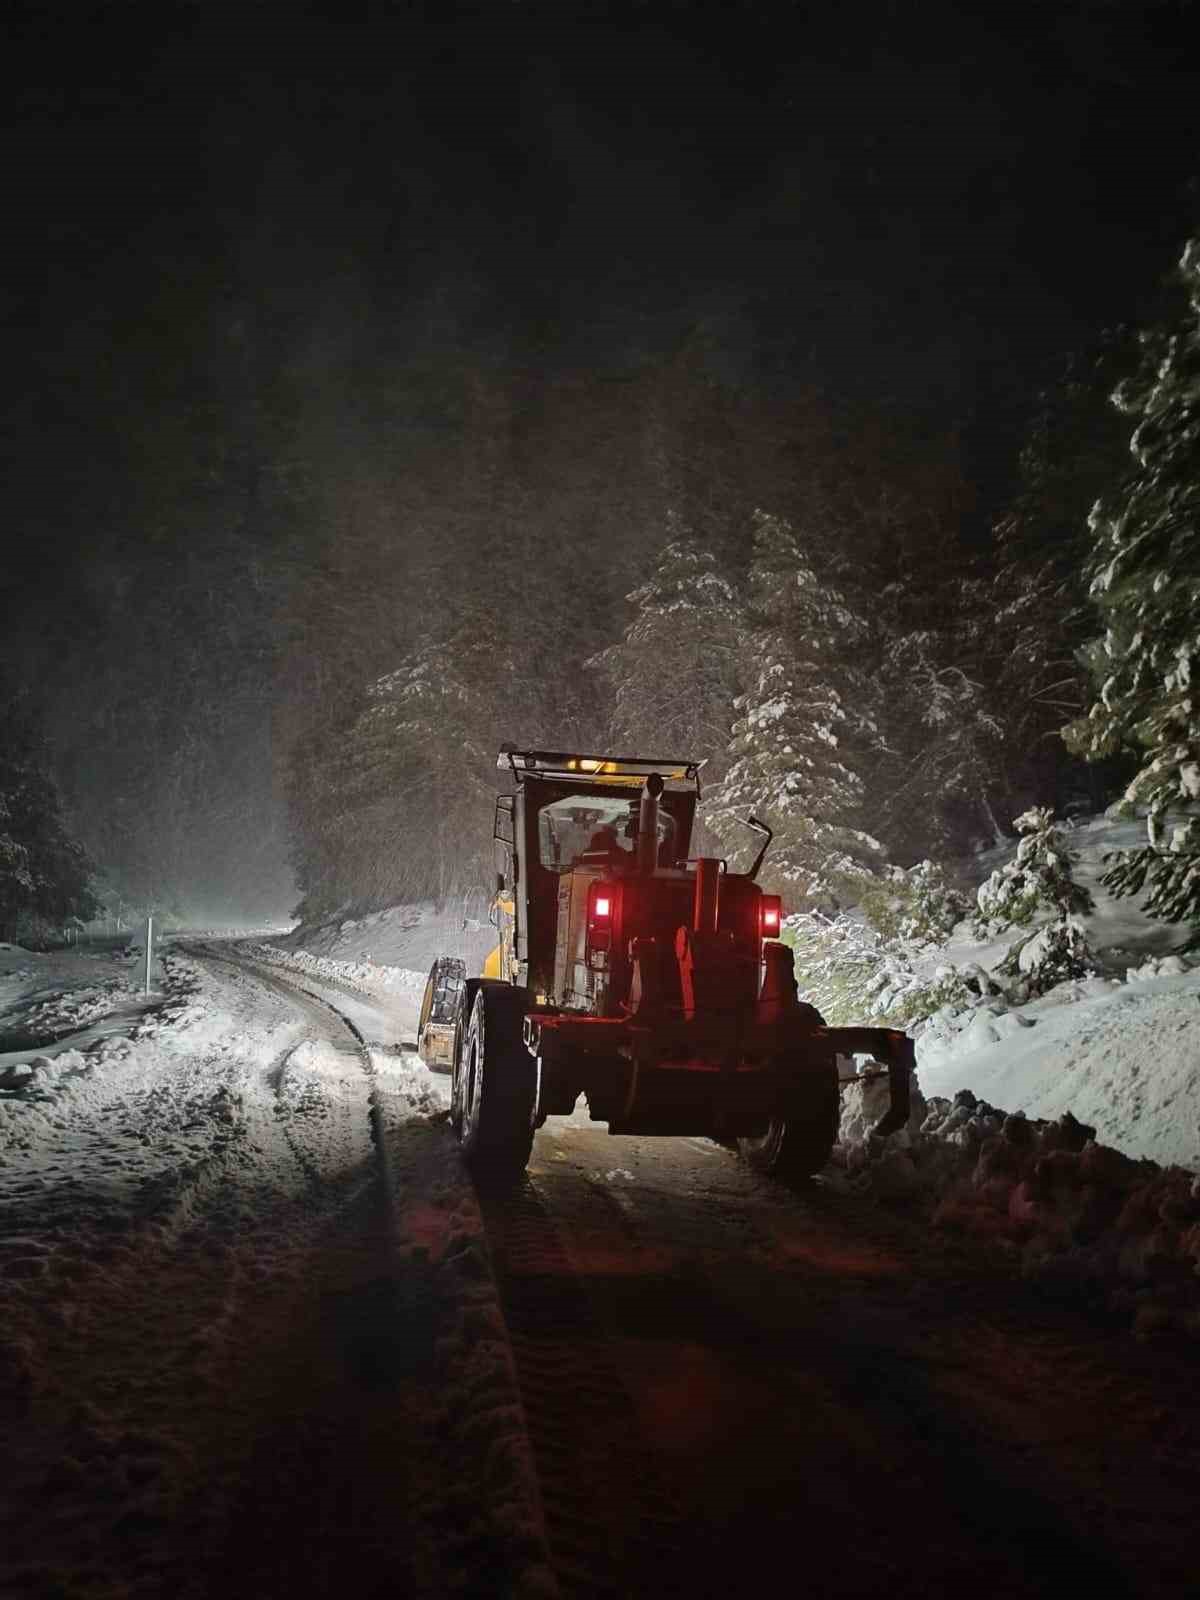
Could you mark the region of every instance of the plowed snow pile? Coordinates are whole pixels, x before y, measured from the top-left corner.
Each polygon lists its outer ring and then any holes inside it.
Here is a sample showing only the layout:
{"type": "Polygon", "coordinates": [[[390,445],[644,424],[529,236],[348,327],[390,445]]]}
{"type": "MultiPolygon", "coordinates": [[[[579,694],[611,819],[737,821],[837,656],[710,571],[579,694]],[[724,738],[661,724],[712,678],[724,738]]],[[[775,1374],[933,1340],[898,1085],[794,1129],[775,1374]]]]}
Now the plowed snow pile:
{"type": "MultiPolygon", "coordinates": [[[[888,1103],[884,1079],[869,1073],[844,1086],[842,1130],[831,1179],[879,1199],[905,1197],[927,1204],[934,1224],[998,1242],[1033,1277],[1072,1285],[1132,1319],[1141,1334],[1172,1326],[1200,1338],[1200,1027],[1200,970],[1171,948],[1184,934],[1144,918],[1134,901],[1115,901],[1099,883],[1105,853],[1140,841],[1141,825],[1099,817],[1069,832],[1069,843],[1080,855],[1074,874],[1095,896],[1096,909],[1084,922],[1101,971],[1085,980],[1067,982],[1022,1005],[1010,1005],[998,992],[982,993],[969,1005],[947,1006],[916,1028],[919,1091],[909,1127],[880,1147],[866,1137],[888,1103]]],[[[988,944],[972,939],[965,922],[928,963],[995,972],[1010,940],[988,944]]]]}
{"type": "Polygon", "coordinates": [[[880,1145],[867,1132],[887,1107],[886,1078],[868,1071],[844,1087],[841,1138],[825,1181],[879,1202],[917,1205],[926,1211],[933,1226],[978,1239],[1018,1260],[1024,1275],[1129,1320],[1140,1337],[1171,1330],[1200,1340],[1200,1179],[1184,1168],[1133,1159],[1098,1141],[1097,1131],[1066,1112],[1052,1122],[1004,1112],[963,1089],[952,1098],[915,1096],[910,1125],[880,1145]]]}

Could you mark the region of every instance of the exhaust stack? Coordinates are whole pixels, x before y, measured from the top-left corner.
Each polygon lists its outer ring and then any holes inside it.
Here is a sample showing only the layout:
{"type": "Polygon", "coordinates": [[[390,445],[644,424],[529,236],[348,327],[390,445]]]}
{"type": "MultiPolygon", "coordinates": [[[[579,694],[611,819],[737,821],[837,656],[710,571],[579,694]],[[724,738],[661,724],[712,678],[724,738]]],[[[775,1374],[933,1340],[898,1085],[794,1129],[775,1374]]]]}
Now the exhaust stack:
{"type": "Polygon", "coordinates": [[[698,858],[695,864],[695,889],[693,909],[693,928],[696,933],[716,933],[718,926],[720,870],[721,863],[718,858],[698,858]]]}
{"type": "Polygon", "coordinates": [[[664,781],[658,773],[652,773],[647,777],[641,798],[637,850],[637,867],[639,872],[648,874],[653,872],[657,864],[659,800],[664,788],[664,781]]]}

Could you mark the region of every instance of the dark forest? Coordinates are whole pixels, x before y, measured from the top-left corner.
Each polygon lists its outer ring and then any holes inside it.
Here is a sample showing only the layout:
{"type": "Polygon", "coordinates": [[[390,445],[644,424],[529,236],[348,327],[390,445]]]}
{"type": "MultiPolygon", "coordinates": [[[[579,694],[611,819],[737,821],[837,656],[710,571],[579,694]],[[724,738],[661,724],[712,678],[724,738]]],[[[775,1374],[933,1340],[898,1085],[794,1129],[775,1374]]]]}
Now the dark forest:
{"type": "MultiPolygon", "coordinates": [[[[707,757],[705,821],[725,854],[746,848],[739,818],[757,804],[780,831],[775,879],[796,904],[843,904],[888,863],[954,862],[1004,834],[1028,805],[1095,809],[1117,798],[1153,756],[1172,751],[1170,803],[1188,799],[1198,730],[1146,651],[1148,593],[1161,657],[1195,648],[1197,445],[1185,412],[1196,374],[1196,211],[1197,70],[1182,45],[1186,6],[1111,4],[1012,9],[757,5],[374,7],[355,20],[275,8],[19,9],[9,23],[8,553],[2,659],[11,801],[29,773],[56,788],[56,828],[85,848],[104,899],[184,919],[314,916],[452,894],[488,881],[496,748],[502,740],[707,757]],[[1155,495],[1191,508],[1101,593],[1095,577],[1158,513],[1155,495]],[[1185,420],[1159,429],[1157,460],[1130,450],[1135,428],[1174,405],[1185,420]],[[1115,669],[1124,699],[1088,719],[1115,669]]],[[[7,915],[92,912],[8,807],[1,862],[7,915]]]]}

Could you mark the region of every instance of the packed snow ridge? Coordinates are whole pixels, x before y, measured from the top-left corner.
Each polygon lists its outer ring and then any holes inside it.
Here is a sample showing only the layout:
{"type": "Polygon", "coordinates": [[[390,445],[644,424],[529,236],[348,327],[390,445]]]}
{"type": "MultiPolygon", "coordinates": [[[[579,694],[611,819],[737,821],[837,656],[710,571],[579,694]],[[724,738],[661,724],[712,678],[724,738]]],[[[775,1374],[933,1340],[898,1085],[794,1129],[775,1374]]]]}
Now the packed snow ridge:
{"type": "Polygon", "coordinates": [[[1186,1168],[1133,1159],[1098,1141],[1096,1128],[1079,1122],[1068,1110],[1050,1121],[1003,1111],[961,1088],[952,1097],[915,1095],[909,1125],[880,1145],[869,1134],[888,1106],[886,1074],[867,1068],[844,1084],[840,1139],[823,1180],[870,1203],[915,1207],[934,1227],[974,1239],[1012,1261],[1025,1277],[1130,1323],[1140,1338],[1169,1334],[1200,1340],[1200,1178],[1186,1168]]]}

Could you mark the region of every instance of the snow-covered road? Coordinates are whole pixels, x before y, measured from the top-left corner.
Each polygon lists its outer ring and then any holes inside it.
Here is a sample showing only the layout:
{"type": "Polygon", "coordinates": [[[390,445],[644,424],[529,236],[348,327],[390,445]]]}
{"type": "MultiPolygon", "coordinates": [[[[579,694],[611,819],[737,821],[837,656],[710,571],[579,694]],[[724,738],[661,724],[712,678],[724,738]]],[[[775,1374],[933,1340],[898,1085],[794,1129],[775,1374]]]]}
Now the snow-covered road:
{"type": "MultiPolygon", "coordinates": [[[[528,1182],[512,1197],[477,1201],[445,1119],[447,1085],[407,1052],[421,983],[243,947],[207,945],[169,952],[152,1006],[79,1051],[72,1042],[0,1091],[0,1395],[4,1413],[0,1594],[254,1596],[728,1595],[787,1579],[830,1596],[939,1593],[968,1586],[978,1597],[1053,1594],[1082,1583],[1112,1594],[1164,1597],[1187,1592],[1200,1451],[1194,1344],[1145,1345],[1022,1282],[1017,1259],[968,1235],[931,1232],[921,1206],[892,1214],[855,1179],[788,1194],[705,1140],[611,1139],[579,1113],[538,1133],[528,1182]]],[[[24,994],[51,986],[25,957],[24,994]]],[[[114,1014],[131,998],[106,968],[114,1014]]]]}
{"type": "Polygon", "coordinates": [[[793,1195],[758,1177],[733,1155],[703,1140],[614,1138],[576,1122],[548,1124],[536,1138],[527,1189],[513,1201],[484,1207],[539,1465],[551,1545],[576,1594],[717,1595],[766,1593],[780,1586],[832,1596],[1058,1596],[1067,1591],[1162,1597],[1186,1593],[1194,1576],[1189,1501],[1200,1484],[1200,1430],[1192,1359],[1148,1350],[1040,1297],[976,1248],[824,1186],[793,1195]]]}
{"type": "MultiPolygon", "coordinates": [[[[484,1539],[507,1574],[539,1567],[538,1521],[504,1341],[487,1334],[499,1322],[480,1244],[480,1216],[443,1119],[444,1083],[392,1046],[362,1045],[337,1011],[341,995],[318,1000],[220,950],[200,949],[166,957],[163,996],[138,1033],[86,1054],[63,1052],[5,1098],[0,1186],[0,1395],[4,1410],[4,1491],[0,1528],[0,1593],[297,1595],[454,1592],[484,1539]],[[509,1461],[508,1486],[482,1497],[475,1476],[509,1461]],[[462,1443],[458,1412],[470,1412],[475,1433],[462,1443]]],[[[360,1000],[354,1027],[370,1041],[390,1040],[411,1020],[398,1008],[360,1000]]]]}

